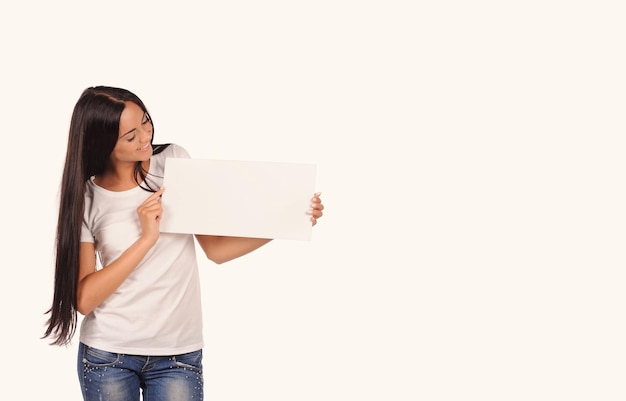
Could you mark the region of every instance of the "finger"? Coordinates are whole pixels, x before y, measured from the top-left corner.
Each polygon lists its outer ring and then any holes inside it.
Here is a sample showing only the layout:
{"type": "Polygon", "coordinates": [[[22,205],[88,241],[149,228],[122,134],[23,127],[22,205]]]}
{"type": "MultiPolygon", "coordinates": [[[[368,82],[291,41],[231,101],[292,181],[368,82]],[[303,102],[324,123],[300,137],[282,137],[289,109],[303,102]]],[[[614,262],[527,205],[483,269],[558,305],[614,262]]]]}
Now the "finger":
{"type": "Polygon", "coordinates": [[[323,212],[321,210],[317,209],[309,209],[307,212],[307,214],[311,215],[311,218],[319,218],[323,216],[323,212]]]}
{"type": "Polygon", "coordinates": [[[148,197],[144,203],[153,200],[155,200],[160,197],[163,193],[165,189],[166,188],[161,188],[148,197]]]}
{"type": "Polygon", "coordinates": [[[145,215],[149,213],[159,213],[163,210],[162,205],[158,202],[153,202],[153,203],[141,205],[137,210],[137,212],[141,215],[145,215]]]}
{"type": "Polygon", "coordinates": [[[161,197],[160,197],[164,191],[164,188],[162,188],[157,191],[151,195],[143,202],[141,206],[148,205],[161,202],[161,197]]]}
{"type": "Polygon", "coordinates": [[[152,213],[148,213],[141,215],[141,220],[145,222],[155,221],[159,222],[162,216],[162,213],[158,212],[150,212],[152,213]]]}
{"type": "Polygon", "coordinates": [[[161,200],[159,199],[151,199],[153,200],[149,200],[145,201],[141,206],[140,204],[140,208],[152,207],[157,206],[161,207],[161,200]]]}
{"type": "Polygon", "coordinates": [[[155,205],[150,205],[142,207],[140,210],[140,212],[147,213],[154,212],[158,212],[163,210],[162,206],[159,204],[153,204],[155,205]]]}

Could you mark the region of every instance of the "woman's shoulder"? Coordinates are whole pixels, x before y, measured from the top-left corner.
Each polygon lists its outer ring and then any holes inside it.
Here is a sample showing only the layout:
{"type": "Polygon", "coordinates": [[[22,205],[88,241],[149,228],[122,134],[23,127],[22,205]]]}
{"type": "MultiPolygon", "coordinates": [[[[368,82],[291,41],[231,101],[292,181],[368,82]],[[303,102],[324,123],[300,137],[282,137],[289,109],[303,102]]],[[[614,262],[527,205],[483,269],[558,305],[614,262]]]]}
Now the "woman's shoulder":
{"type": "Polygon", "coordinates": [[[164,159],[169,157],[180,158],[190,158],[189,154],[185,148],[175,143],[165,144],[153,145],[153,155],[160,158],[164,159]]]}
{"type": "Polygon", "coordinates": [[[153,155],[151,159],[150,170],[150,174],[158,176],[162,176],[165,168],[165,163],[167,158],[191,158],[185,148],[173,143],[169,144],[153,145],[153,155]]]}

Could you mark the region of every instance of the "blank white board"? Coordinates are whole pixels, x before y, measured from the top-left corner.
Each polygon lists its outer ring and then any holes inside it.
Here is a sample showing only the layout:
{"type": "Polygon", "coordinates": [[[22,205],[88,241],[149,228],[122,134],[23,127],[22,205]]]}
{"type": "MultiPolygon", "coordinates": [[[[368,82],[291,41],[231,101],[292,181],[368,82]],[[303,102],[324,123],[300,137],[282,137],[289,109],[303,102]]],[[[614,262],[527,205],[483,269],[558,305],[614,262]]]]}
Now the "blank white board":
{"type": "Polygon", "coordinates": [[[164,183],[165,191],[162,196],[162,203],[164,210],[160,228],[161,232],[201,234],[264,238],[302,240],[310,240],[312,227],[308,212],[315,189],[315,180],[316,168],[315,164],[201,159],[169,158],[165,162],[164,183]]]}

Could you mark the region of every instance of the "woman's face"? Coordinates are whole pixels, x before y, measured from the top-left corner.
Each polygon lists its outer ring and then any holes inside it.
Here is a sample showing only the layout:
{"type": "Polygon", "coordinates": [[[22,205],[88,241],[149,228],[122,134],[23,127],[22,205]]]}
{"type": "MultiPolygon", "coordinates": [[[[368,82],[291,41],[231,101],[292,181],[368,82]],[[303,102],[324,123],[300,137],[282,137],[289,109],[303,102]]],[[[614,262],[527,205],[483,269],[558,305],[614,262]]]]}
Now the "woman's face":
{"type": "Polygon", "coordinates": [[[120,118],[119,131],[119,137],[110,157],[112,164],[125,163],[134,163],[138,161],[148,161],[152,154],[152,149],[151,142],[153,130],[152,123],[148,116],[137,104],[127,101],[120,118]]]}

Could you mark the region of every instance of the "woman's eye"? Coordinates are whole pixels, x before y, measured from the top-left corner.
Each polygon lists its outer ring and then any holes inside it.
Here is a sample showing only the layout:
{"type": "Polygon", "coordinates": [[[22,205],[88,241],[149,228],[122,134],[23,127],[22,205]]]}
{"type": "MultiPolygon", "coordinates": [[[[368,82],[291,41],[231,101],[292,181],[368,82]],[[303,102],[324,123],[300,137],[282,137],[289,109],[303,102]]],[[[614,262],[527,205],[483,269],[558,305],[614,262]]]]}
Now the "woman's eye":
{"type": "Polygon", "coordinates": [[[135,135],[131,136],[133,137],[127,139],[127,142],[131,142],[135,139],[135,135]]]}

